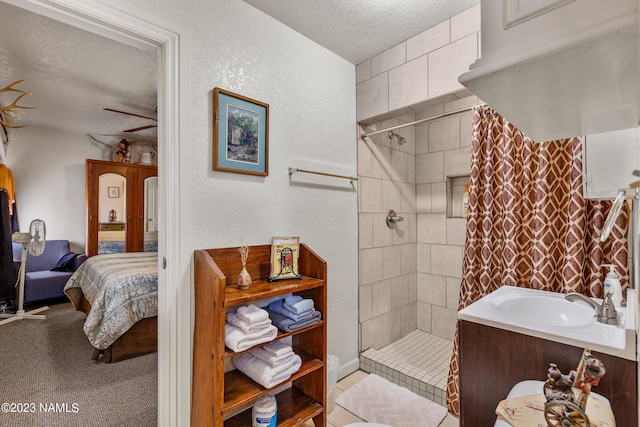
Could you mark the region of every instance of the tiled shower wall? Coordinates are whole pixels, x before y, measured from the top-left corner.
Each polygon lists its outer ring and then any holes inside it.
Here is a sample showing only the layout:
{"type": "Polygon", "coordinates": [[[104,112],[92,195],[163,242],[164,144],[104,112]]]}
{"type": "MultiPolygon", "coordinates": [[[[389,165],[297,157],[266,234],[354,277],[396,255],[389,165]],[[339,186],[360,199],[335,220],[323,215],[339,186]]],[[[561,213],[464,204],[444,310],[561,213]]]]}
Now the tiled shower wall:
{"type": "MultiPolygon", "coordinates": [[[[397,340],[416,328],[452,341],[456,317],[465,229],[464,218],[446,218],[446,177],[469,174],[472,113],[465,115],[438,120],[395,130],[408,141],[399,146],[396,138],[389,139],[387,132],[358,140],[359,210],[359,299],[360,349],[379,348],[397,340]],[[386,212],[391,209],[404,218],[393,231],[385,225],[386,212]]],[[[472,105],[478,102],[456,79],[480,56],[480,4],[363,62],[356,67],[357,93],[357,119],[370,132],[472,105]]]]}
{"type": "Polygon", "coordinates": [[[415,105],[436,100],[447,102],[459,98],[458,94],[463,93],[467,96],[472,94],[458,82],[458,76],[466,71],[480,57],[480,4],[469,9],[373,57],[356,66],[356,82],[357,122],[370,124],[376,121],[371,118],[379,117],[390,118],[405,114],[408,108],[416,111],[415,105]]]}
{"type": "MultiPolygon", "coordinates": [[[[458,300],[462,270],[462,259],[466,228],[466,219],[462,217],[447,217],[447,200],[455,204],[461,204],[463,200],[447,195],[447,177],[467,177],[470,172],[472,125],[473,112],[463,114],[416,125],[417,251],[417,328],[442,338],[453,340],[456,321],[458,300]]],[[[436,106],[416,113],[416,119],[453,111],[479,104],[479,98],[473,96],[436,106]]]]}
{"type": "MultiPolygon", "coordinates": [[[[395,130],[408,140],[404,145],[398,145],[396,138],[389,139],[387,133],[378,134],[358,141],[360,283],[359,291],[360,349],[379,348],[397,340],[415,328],[452,341],[456,319],[466,222],[464,218],[447,218],[446,180],[448,176],[464,176],[469,175],[472,115],[470,111],[461,115],[432,121],[395,130]],[[386,227],[385,217],[390,208],[405,219],[392,230],[386,227]]],[[[468,97],[455,101],[437,105],[394,119],[379,123],[366,129],[381,129],[472,106],[480,101],[475,97],[468,97]]]]}
{"type": "MultiPolygon", "coordinates": [[[[370,347],[379,348],[415,330],[417,324],[416,287],[416,237],[415,132],[414,127],[407,127],[396,131],[408,140],[404,145],[398,145],[397,138],[389,139],[387,133],[376,135],[358,141],[359,211],[359,228],[360,276],[359,296],[360,348],[365,349],[370,347]],[[385,220],[387,213],[391,209],[405,219],[392,230],[388,228],[385,220]]],[[[414,115],[410,114],[398,119],[389,120],[380,124],[384,128],[414,120],[414,115]]]]}

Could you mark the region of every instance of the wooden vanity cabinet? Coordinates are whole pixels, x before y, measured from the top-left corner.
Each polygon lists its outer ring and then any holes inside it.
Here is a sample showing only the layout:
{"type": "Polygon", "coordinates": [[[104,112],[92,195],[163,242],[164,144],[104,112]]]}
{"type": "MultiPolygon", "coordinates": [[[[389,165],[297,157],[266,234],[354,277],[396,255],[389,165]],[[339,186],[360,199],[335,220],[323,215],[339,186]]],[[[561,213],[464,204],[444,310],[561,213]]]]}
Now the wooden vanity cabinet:
{"type": "Polygon", "coordinates": [[[157,167],[151,165],[133,164],[96,160],[86,160],[86,195],[87,217],[87,235],[86,252],[89,257],[98,254],[98,239],[100,228],[104,230],[105,226],[101,224],[99,206],[100,192],[107,189],[100,189],[99,183],[101,175],[110,173],[122,176],[125,180],[125,188],[120,190],[119,197],[124,197],[126,206],[126,217],[122,219],[124,226],[125,243],[124,248],[125,252],[144,252],[145,214],[144,210],[145,204],[145,179],[157,176],[157,167]]]}
{"type": "Polygon", "coordinates": [[[297,427],[312,419],[315,427],[326,427],[326,287],[327,269],[325,261],[305,245],[301,243],[299,257],[299,271],[302,279],[290,279],[268,282],[271,245],[251,246],[246,267],[254,282],[246,291],[236,287],[235,283],[242,267],[238,248],[198,250],[194,253],[195,318],[194,323],[191,423],[192,427],[245,427],[251,425],[251,407],[258,397],[273,393],[284,385],[290,386],[277,394],[277,427],[297,427]],[[313,299],[315,308],[322,314],[322,320],[317,323],[289,333],[279,332],[275,340],[291,338],[293,350],[302,358],[302,367],[281,385],[267,390],[237,370],[225,370],[225,361],[229,362],[236,353],[226,348],[224,340],[225,309],[287,294],[294,294],[313,299]]]}
{"type": "MultiPolygon", "coordinates": [[[[471,322],[459,320],[459,382],[460,404],[460,427],[494,426],[496,418],[495,409],[500,401],[505,399],[512,387],[522,380],[537,380],[546,381],[549,364],[555,362],[563,373],[567,373],[578,365],[584,349],[577,347],[471,322]]],[[[591,390],[609,399],[616,421],[617,427],[638,427],[637,375],[636,362],[634,361],[593,351],[593,355],[599,358],[605,364],[606,372],[599,384],[591,390]]]]}

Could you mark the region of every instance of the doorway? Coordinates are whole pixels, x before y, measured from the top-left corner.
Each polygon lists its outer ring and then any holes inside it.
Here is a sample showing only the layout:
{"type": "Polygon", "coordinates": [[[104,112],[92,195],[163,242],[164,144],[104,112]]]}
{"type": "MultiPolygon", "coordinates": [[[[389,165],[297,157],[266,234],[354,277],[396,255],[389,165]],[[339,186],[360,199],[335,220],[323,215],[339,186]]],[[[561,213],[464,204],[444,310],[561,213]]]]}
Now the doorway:
{"type": "Polygon", "coordinates": [[[158,166],[160,178],[158,184],[158,226],[160,231],[158,247],[159,266],[158,277],[159,286],[158,309],[158,426],[186,425],[189,419],[190,393],[179,393],[190,388],[190,345],[183,345],[190,342],[190,295],[181,295],[177,292],[180,287],[184,287],[185,275],[180,273],[182,269],[188,270],[188,259],[183,261],[180,252],[180,236],[179,153],[179,146],[186,129],[178,120],[185,108],[187,97],[181,95],[188,86],[186,79],[188,72],[180,53],[186,51],[186,42],[180,36],[181,31],[153,16],[138,17],[139,10],[133,11],[133,7],[125,4],[114,6],[81,0],[60,0],[55,3],[47,0],[34,0],[27,2],[19,0],[0,0],[4,2],[112,39],[136,46],[155,46],[160,53],[160,73],[158,93],[158,166]],[[171,231],[166,224],[173,224],[171,231]]]}

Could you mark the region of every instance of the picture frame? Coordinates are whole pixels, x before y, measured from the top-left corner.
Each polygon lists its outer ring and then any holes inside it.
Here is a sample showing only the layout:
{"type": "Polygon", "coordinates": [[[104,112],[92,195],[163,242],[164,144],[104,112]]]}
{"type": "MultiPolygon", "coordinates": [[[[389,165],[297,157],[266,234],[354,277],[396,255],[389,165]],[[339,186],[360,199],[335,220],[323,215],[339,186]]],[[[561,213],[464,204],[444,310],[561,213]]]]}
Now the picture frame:
{"type": "Polygon", "coordinates": [[[299,273],[299,267],[298,262],[300,246],[300,238],[297,236],[285,236],[281,237],[272,237],[270,264],[270,268],[269,281],[289,279],[301,279],[302,277],[299,273]]]}
{"type": "Polygon", "coordinates": [[[213,170],[261,176],[268,176],[268,153],[269,105],[265,103],[215,87],[213,91],[213,159],[212,166],[213,170]]]}
{"type": "Polygon", "coordinates": [[[119,192],[119,187],[108,187],[108,197],[111,198],[118,198],[120,197],[119,192]]]}

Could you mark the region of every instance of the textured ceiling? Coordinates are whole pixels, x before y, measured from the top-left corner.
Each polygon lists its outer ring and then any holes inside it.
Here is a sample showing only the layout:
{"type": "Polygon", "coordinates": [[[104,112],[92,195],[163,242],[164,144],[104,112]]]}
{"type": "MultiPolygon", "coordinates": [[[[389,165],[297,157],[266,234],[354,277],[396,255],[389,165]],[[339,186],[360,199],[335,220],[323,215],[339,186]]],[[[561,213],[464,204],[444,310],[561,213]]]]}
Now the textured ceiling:
{"type": "MultiPolygon", "coordinates": [[[[123,135],[122,130],[150,124],[149,120],[106,111],[102,108],[117,109],[154,117],[157,100],[157,52],[141,50],[76,28],[0,1],[0,88],[20,79],[25,79],[18,87],[33,94],[21,99],[20,105],[35,106],[34,110],[25,110],[16,125],[36,125],[95,135],[115,135],[116,141],[124,135],[130,140],[150,141],[158,138],[156,129],[123,135]]],[[[334,52],[352,63],[357,64],[477,4],[479,0],[244,0],[319,44],[334,52]]],[[[15,93],[0,94],[0,105],[6,105],[15,99],[15,93]]],[[[9,130],[11,136],[20,130],[9,130]]]]}
{"type": "MultiPolygon", "coordinates": [[[[28,11],[0,2],[0,89],[21,78],[26,80],[15,87],[33,93],[20,100],[19,104],[37,108],[24,111],[16,125],[40,125],[79,133],[104,134],[118,134],[123,130],[151,124],[151,120],[137,118],[102,110],[108,108],[128,111],[154,118],[157,101],[157,53],[138,49],[79,29],[28,11]]],[[[156,129],[126,135],[128,140],[154,140],[157,136],[156,129]]],[[[7,105],[16,97],[15,93],[0,94],[0,105],[7,105]]],[[[10,131],[10,137],[20,129],[10,131]]]]}
{"type": "Polygon", "coordinates": [[[480,3],[480,0],[275,0],[243,0],[252,5],[312,40],[356,65],[371,57],[440,23],[480,3]]]}

